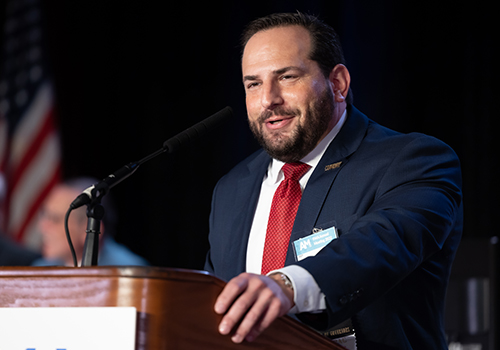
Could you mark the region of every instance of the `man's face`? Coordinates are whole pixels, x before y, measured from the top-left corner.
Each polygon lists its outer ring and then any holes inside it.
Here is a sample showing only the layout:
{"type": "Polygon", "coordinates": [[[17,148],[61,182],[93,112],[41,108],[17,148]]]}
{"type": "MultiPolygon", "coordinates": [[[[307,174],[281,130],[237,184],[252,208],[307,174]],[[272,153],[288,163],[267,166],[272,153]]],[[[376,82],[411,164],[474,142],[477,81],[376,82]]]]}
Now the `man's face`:
{"type": "MultiPolygon", "coordinates": [[[[42,214],[38,223],[38,228],[42,235],[42,253],[45,258],[50,259],[59,259],[69,263],[72,261],[70,250],[65,233],[64,224],[64,218],[70,204],[80,193],[74,189],[59,184],[48,196],[43,206],[42,214]]],[[[68,226],[72,239],[73,244],[79,258],[83,250],[86,233],[86,221],[85,208],[82,207],[73,211],[68,222],[68,226]]]]}
{"type": "Polygon", "coordinates": [[[333,115],[335,106],[331,86],[328,79],[324,76],[316,62],[309,59],[311,47],[310,36],[307,30],[298,26],[286,26],[288,27],[275,28],[256,33],[248,42],[244,50],[242,62],[243,80],[246,93],[246,104],[250,128],[260,143],[272,157],[287,162],[298,161],[312,151],[319,142],[334,126],[333,115]]]}

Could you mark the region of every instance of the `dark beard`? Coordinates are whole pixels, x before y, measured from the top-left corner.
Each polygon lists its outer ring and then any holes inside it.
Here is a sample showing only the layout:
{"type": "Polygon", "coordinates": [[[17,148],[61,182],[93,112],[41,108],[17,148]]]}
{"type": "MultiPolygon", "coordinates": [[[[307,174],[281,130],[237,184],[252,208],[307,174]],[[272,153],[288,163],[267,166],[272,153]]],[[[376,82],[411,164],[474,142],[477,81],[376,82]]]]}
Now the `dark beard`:
{"type": "Polygon", "coordinates": [[[314,102],[313,106],[305,111],[307,118],[305,121],[307,125],[305,126],[298,124],[288,139],[275,139],[271,142],[264,138],[261,128],[265,120],[274,114],[283,116],[288,115],[297,115],[301,112],[297,110],[289,110],[279,107],[272,111],[263,112],[256,122],[249,122],[249,126],[258,142],[271,157],[286,163],[299,161],[312,151],[316,147],[326,130],[334,112],[335,105],[333,93],[330,88],[325,88],[325,90],[318,99],[314,102]]]}

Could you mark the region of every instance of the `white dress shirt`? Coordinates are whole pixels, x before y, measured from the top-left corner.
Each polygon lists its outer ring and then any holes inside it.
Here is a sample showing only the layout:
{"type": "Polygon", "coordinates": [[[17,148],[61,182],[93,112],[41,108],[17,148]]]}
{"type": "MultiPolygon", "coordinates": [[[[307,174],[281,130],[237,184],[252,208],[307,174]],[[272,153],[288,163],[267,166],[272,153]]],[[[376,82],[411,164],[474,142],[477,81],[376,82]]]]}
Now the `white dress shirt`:
{"type": "MultiPolygon", "coordinates": [[[[250,233],[247,250],[246,268],[247,272],[261,274],[262,259],[269,215],[274,194],[280,183],[285,178],[281,169],[284,163],[275,159],[273,159],[269,166],[267,173],[264,177],[250,233]]],[[[275,271],[271,271],[269,274],[279,271],[287,275],[290,279],[294,288],[294,299],[295,305],[289,313],[312,312],[326,309],[324,296],[313,277],[308,271],[301,267],[296,265],[291,265],[275,271]]],[[[345,110],[339,121],[335,126],[318,145],[318,146],[300,161],[312,166],[299,181],[302,191],[304,190],[311,175],[331,142],[339,132],[345,121],[346,115],[345,110]]]]}

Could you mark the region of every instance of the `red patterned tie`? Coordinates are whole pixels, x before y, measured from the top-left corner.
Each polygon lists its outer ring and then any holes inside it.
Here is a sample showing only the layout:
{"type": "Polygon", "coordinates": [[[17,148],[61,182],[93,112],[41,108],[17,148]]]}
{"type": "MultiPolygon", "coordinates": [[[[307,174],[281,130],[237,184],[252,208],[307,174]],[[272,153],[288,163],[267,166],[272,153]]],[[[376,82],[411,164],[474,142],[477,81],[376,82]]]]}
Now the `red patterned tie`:
{"type": "Polygon", "coordinates": [[[300,162],[294,163],[286,163],[282,168],[285,177],[278,187],[273,198],[267,229],[263,256],[261,273],[264,275],[273,270],[278,269],[283,267],[285,263],[290,237],[296,214],[301,198],[302,193],[299,182],[299,179],[306,173],[310,166],[300,162]]]}

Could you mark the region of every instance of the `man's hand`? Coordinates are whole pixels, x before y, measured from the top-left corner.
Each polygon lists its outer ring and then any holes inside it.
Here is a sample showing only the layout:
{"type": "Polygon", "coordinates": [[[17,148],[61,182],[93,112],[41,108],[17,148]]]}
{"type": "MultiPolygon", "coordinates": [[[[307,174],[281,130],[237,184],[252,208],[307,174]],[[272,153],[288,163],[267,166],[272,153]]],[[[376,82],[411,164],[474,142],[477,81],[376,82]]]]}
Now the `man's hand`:
{"type": "Polygon", "coordinates": [[[240,343],[245,339],[248,341],[252,341],[277,318],[284,315],[294,306],[292,289],[284,285],[279,276],[275,275],[269,277],[261,275],[247,273],[243,273],[229,281],[217,299],[215,306],[215,312],[219,314],[225,314],[219,326],[219,332],[225,335],[230,333],[236,325],[238,325],[231,339],[236,343],[240,343]]]}

